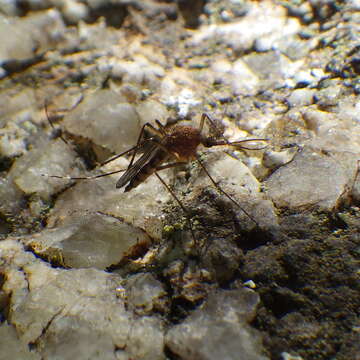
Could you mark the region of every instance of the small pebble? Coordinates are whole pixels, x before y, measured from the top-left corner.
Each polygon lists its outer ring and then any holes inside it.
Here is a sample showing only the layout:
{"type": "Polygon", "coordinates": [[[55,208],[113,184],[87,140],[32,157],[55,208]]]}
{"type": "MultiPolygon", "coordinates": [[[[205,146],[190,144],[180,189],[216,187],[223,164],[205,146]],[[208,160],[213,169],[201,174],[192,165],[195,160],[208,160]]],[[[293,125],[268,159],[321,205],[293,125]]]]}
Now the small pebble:
{"type": "Polygon", "coordinates": [[[256,285],[254,281],[253,280],[249,280],[245,282],[244,281],[243,285],[249,288],[254,289],[256,288],[256,285]]]}
{"type": "Polygon", "coordinates": [[[304,359],[300,356],[292,355],[286,352],[282,352],[281,355],[282,359],[285,360],[302,360],[304,359]]]}

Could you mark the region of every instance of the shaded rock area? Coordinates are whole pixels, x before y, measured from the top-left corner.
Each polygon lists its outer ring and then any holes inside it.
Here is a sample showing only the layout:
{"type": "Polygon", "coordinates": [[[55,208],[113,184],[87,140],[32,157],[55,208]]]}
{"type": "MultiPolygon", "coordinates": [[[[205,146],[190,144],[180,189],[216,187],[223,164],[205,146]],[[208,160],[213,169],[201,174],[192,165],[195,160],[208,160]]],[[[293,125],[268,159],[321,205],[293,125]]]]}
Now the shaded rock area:
{"type": "Polygon", "coordinates": [[[360,360],[360,106],[359,1],[271,1],[199,0],[195,1],[25,0],[21,1],[0,1],[0,359],[147,359],[336,360],[360,360]],[[149,154],[164,154],[164,138],[176,124],[199,128],[202,113],[207,113],[202,131],[203,144],[197,148],[197,160],[158,172],[169,189],[153,174],[141,172],[139,183],[133,189],[115,186],[128,167],[136,174],[141,156],[153,169],[160,165],[149,154]]]}

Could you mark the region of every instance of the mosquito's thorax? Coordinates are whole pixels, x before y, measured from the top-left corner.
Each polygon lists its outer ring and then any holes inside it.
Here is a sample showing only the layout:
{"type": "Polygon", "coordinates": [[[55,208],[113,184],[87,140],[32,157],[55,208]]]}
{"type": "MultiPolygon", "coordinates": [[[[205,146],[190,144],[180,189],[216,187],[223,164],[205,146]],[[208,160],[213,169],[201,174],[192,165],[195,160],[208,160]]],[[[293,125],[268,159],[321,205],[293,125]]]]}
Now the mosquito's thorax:
{"type": "Polygon", "coordinates": [[[178,125],[169,129],[165,139],[165,143],[164,145],[168,150],[168,151],[177,155],[180,161],[187,161],[191,160],[195,158],[197,148],[201,142],[201,134],[199,130],[190,126],[178,125]]]}

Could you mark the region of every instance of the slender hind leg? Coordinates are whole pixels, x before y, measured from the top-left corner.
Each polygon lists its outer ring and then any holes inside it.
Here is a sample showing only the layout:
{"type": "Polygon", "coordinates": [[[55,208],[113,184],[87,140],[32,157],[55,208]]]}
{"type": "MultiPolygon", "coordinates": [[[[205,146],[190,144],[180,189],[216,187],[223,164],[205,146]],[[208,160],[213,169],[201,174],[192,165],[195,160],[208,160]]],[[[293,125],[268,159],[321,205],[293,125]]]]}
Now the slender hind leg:
{"type": "Polygon", "coordinates": [[[194,230],[193,230],[191,222],[188,211],[177,196],[162,178],[158,173],[157,171],[167,168],[174,167],[179,165],[183,165],[185,163],[173,163],[166,165],[159,168],[155,172],[155,174],[159,180],[176,201],[181,208],[185,215],[191,234],[193,240],[195,245],[197,244],[197,239],[196,241],[194,230]]]}
{"type": "Polygon", "coordinates": [[[250,219],[255,223],[258,228],[259,226],[259,225],[257,221],[242,207],[241,207],[239,203],[235,200],[227,193],[220,187],[210,174],[208,170],[206,169],[205,165],[201,162],[199,158],[197,156],[197,160],[200,165],[213,184],[217,190],[219,192],[224,195],[242,211],[250,219]]]}

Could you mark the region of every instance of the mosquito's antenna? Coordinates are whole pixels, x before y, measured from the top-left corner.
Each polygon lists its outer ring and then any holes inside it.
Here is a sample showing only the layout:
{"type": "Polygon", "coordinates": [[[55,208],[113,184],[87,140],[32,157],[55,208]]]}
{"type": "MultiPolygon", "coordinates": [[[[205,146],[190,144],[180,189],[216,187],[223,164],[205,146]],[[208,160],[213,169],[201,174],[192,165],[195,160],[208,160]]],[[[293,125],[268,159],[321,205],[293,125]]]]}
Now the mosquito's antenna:
{"type": "Polygon", "coordinates": [[[229,141],[225,142],[213,142],[215,143],[211,146],[226,146],[237,147],[241,149],[250,150],[261,150],[266,148],[268,146],[266,145],[262,147],[255,148],[247,147],[240,144],[242,144],[247,142],[260,141],[265,142],[269,141],[269,139],[263,138],[257,138],[259,139],[254,138],[252,139],[246,139],[238,141],[230,142],[229,141]]]}
{"type": "Polygon", "coordinates": [[[198,156],[196,156],[196,159],[201,166],[204,171],[210,179],[213,184],[218,191],[224,195],[239,208],[257,225],[258,228],[259,226],[259,225],[257,221],[242,207],[241,208],[240,204],[236,201],[220,187],[217,183],[212,177],[208,171],[205,166],[200,160],[198,156]]]}

